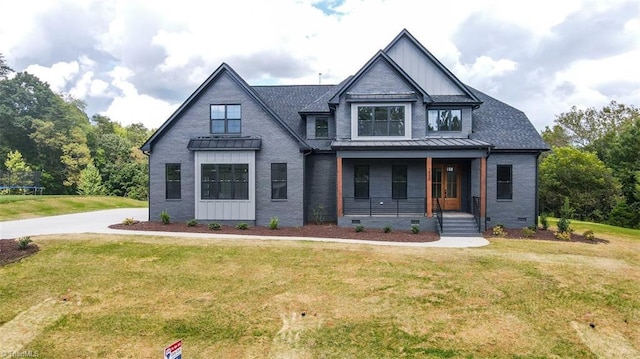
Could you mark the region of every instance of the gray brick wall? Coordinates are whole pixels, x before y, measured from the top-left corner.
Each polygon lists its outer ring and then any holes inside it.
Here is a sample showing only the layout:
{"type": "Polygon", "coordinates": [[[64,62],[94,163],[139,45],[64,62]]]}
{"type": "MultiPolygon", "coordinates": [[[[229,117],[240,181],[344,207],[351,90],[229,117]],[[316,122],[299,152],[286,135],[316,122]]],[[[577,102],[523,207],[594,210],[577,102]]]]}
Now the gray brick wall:
{"type": "Polygon", "coordinates": [[[307,157],[306,162],[307,193],[306,196],[307,205],[306,210],[306,218],[308,222],[315,222],[314,210],[320,210],[321,205],[325,221],[336,221],[336,156],[332,153],[326,154],[314,154],[307,157]]]}

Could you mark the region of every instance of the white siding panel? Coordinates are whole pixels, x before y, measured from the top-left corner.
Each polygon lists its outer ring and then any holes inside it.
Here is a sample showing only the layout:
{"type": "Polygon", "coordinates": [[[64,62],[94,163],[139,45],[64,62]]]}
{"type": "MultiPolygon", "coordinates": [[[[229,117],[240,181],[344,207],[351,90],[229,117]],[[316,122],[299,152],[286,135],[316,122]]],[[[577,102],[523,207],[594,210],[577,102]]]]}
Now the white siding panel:
{"type": "Polygon", "coordinates": [[[251,221],[255,220],[255,151],[200,151],[195,153],[195,199],[195,211],[196,219],[203,220],[244,220],[251,221]],[[201,164],[248,164],[249,174],[249,200],[204,200],[200,199],[201,174],[201,164]]]}
{"type": "Polygon", "coordinates": [[[415,46],[407,39],[401,39],[401,41],[397,42],[387,53],[404,71],[430,95],[465,95],[462,91],[448,75],[444,72],[423,53],[420,49],[415,46]]]}

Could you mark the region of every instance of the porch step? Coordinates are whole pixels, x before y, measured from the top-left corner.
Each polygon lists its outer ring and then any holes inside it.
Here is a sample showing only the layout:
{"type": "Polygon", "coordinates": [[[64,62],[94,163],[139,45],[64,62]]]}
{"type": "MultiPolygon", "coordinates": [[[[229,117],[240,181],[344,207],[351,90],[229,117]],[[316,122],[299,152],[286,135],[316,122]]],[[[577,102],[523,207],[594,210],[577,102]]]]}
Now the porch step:
{"type": "Polygon", "coordinates": [[[480,234],[476,223],[472,215],[461,215],[458,214],[454,215],[444,215],[443,220],[443,228],[440,234],[443,237],[458,237],[479,236],[480,234]]]}

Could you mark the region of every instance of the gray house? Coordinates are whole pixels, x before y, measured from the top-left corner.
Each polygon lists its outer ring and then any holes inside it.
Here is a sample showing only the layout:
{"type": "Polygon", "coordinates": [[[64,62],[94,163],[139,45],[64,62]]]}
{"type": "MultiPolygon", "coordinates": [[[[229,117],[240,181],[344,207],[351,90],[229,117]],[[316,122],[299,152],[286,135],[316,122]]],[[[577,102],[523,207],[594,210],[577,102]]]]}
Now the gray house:
{"type": "Polygon", "coordinates": [[[250,86],[226,63],[217,68],[148,140],[141,149],[150,156],[150,219],[158,219],[161,211],[166,210],[174,220],[196,219],[205,222],[233,223],[244,222],[254,225],[267,225],[272,217],[279,217],[281,226],[299,226],[319,218],[346,226],[361,224],[368,228],[390,225],[401,230],[417,224],[424,230],[441,230],[452,232],[470,222],[474,232],[500,224],[513,228],[535,225],[537,220],[537,158],[547,147],[524,113],[462,83],[407,31],[403,30],[387,47],[377,53],[354,75],[336,85],[250,86]]]}

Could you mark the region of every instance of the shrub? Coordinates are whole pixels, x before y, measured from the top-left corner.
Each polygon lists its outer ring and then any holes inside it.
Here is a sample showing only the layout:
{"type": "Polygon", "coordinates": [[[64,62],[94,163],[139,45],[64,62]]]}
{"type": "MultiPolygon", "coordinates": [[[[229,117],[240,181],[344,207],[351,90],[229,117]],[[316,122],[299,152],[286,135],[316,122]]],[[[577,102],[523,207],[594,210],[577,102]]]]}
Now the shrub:
{"type": "Polygon", "coordinates": [[[526,238],[533,238],[536,232],[535,230],[529,227],[524,227],[522,230],[522,236],[526,238]]]}
{"type": "Polygon", "coordinates": [[[548,215],[545,213],[544,213],[540,215],[540,222],[543,230],[548,230],[549,225],[548,220],[548,215]]]}
{"type": "Polygon", "coordinates": [[[569,232],[555,232],[555,238],[559,240],[569,241],[571,238],[571,233],[569,232]]]}
{"type": "Polygon", "coordinates": [[[21,237],[16,240],[17,241],[18,249],[21,250],[26,250],[31,242],[32,242],[31,238],[28,236],[23,236],[25,237],[21,237]]]}
{"type": "Polygon", "coordinates": [[[208,228],[211,230],[219,230],[221,229],[221,225],[219,223],[213,222],[208,225],[208,228]]]}
{"type": "Polygon", "coordinates": [[[271,217],[269,224],[269,228],[272,230],[278,229],[279,222],[279,218],[277,217],[271,217]]]}
{"type": "Polygon", "coordinates": [[[355,232],[360,232],[364,231],[364,226],[362,225],[356,225],[354,228],[355,232]]]}
{"type": "Polygon", "coordinates": [[[122,222],[123,225],[128,225],[126,226],[132,225],[139,222],[140,221],[135,220],[132,218],[125,218],[122,222]]]}
{"type": "Polygon", "coordinates": [[[571,232],[571,226],[570,228],[571,221],[567,218],[562,218],[558,221],[557,225],[559,233],[560,232],[571,232]]]}
{"type": "Polygon", "coordinates": [[[325,210],[324,206],[320,204],[321,205],[316,206],[312,211],[312,216],[314,220],[317,224],[324,222],[325,218],[325,210]]]}
{"type": "Polygon", "coordinates": [[[499,223],[495,226],[493,227],[492,232],[493,235],[502,237],[506,235],[505,226],[499,223]]]}
{"type": "Polygon", "coordinates": [[[241,222],[236,225],[236,229],[243,230],[249,229],[247,228],[249,227],[247,223],[241,222]]]}
{"type": "Polygon", "coordinates": [[[188,227],[195,227],[198,223],[199,222],[195,219],[190,219],[192,220],[187,221],[187,223],[186,223],[188,227]]]}
{"type": "Polygon", "coordinates": [[[418,224],[413,224],[411,227],[411,232],[414,234],[418,234],[420,232],[420,228],[418,224]]]}
{"type": "Polygon", "coordinates": [[[162,223],[165,224],[169,224],[170,222],[170,217],[167,211],[165,210],[163,210],[160,214],[160,218],[162,223]]]}
{"type": "Polygon", "coordinates": [[[390,233],[392,230],[392,226],[388,224],[383,227],[384,234],[385,233],[390,233]]]}
{"type": "Polygon", "coordinates": [[[594,230],[588,230],[584,232],[583,235],[586,239],[590,241],[594,241],[595,239],[595,235],[593,231],[594,230]]]}

